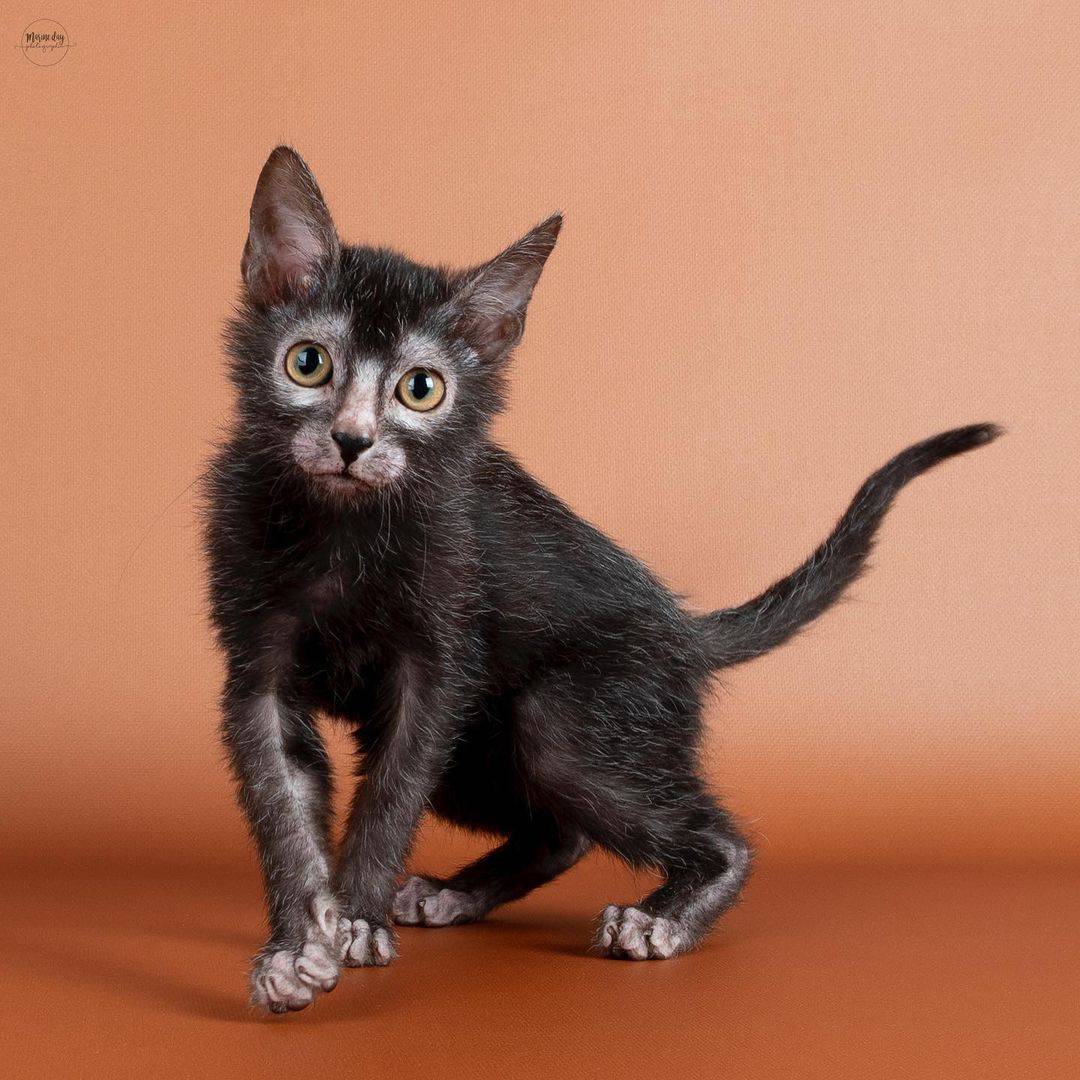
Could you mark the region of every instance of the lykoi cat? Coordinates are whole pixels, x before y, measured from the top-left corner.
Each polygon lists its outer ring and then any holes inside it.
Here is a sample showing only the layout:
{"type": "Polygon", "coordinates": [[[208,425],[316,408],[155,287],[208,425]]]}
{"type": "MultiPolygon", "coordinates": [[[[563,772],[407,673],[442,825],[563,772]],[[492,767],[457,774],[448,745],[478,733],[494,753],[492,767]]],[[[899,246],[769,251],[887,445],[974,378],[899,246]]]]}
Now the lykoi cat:
{"type": "Polygon", "coordinates": [[[750,870],[751,847],[702,779],[698,758],[702,702],[715,672],[773,649],[834,603],[860,573],[879,524],[897,492],[921,471],[997,436],[990,423],[951,430],[904,450],[866,481],[828,539],[801,567],[743,606],[692,615],[642,564],[580,518],[490,440],[491,423],[504,404],[508,360],[523,331],[527,306],[561,226],[553,215],[489,262],[461,273],[422,266],[388,250],[342,245],[315,179],[296,152],[281,146],[270,155],[256,186],[242,266],[244,292],[226,333],[237,400],[234,424],[208,471],[206,533],[213,618],[226,660],[223,735],[264,871],[270,932],[251,974],[253,1000],[276,1012],[302,1008],[336,984],[341,966],[385,965],[395,956],[394,923],[435,927],[475,920],[564,872],[594,846],[665,875],[662,885],[636,904],[612,904],[601,913],[595,944],[605,956],[661,960],[692,949],[738,897],[750,870]],[[492,851],[446,880],[402,875],[418,821],[425,810],[500,841],[492,851]],[[339,851],[329,845],[329,762],[315,722],[320,715],[344,722],[356,736],[361,773],[339,851]]]}

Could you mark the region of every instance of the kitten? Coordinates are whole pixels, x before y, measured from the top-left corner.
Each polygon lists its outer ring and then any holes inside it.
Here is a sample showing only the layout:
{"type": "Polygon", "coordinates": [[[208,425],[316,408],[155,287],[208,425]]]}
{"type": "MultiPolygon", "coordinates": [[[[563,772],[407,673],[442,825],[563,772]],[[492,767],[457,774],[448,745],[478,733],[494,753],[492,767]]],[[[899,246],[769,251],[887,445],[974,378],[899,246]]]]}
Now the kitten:
{"type": "Polygon", "coordinates": [[[460,274],[422,266],[387,250],[342,245],[313,175],[296,152],[281,146],[270,155],[256,186],[242,266],[244,293],[226,334],[238,396],[235,424],[208,471],[206,532],[213,618],[226,659],[223,735],[264,871],[271,934],[250,976],[253,1001],[277,1012],[303,1008],[337,983],[340,966],[385,965],[396,954],[392,923],[438,927],[475,920],[566,871],[596,844],[637,867],[662,870],[665,883],[637,904],[605,908],[594,943],[603,955],[639,959],[672,957],[695,946],[739,895],[750,868],[750,846],[700,776],[701,701],[715,672],[775,648],[832,604],[859,574],[880,520],[901,486],[936,463],[994,439],[999,429],[982,424],[947,432],[904,451],[867,480],[827,541],[800,568],[745,605],[704,615],[690,615],[644,566],[579,517],[488,440],[493,419],[504,404],[507,360],[523,333],[526,308],[562,222],[553,215],[489,262],[460,274]],[[460,826],[502,838],[500,846],[446,880],[401,876],[420,815],[427,809],[460,826]],[[342,720],[355,732],[362,772],[336,860],[329,847],[329,767],[314,719],[320,713],[342,720]]]}

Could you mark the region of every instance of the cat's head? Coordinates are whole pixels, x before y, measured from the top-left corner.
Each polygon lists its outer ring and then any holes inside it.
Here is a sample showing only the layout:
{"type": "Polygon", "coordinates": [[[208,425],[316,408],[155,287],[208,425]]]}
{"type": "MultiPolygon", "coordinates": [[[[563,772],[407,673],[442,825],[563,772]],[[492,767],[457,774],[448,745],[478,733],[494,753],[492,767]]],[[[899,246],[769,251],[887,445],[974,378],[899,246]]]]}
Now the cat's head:
{"type": "Polygon", "coordinates": [[[293,149],[278,146],[264,165],[252,202],[249,233],[242,260],[243,296],[225,332],[239,394],[239,420],[263,454],[282,468],[296,471],[317,493],[338,501],[361,499],[380,491],[447,478],[484,438],[503,403],[505,362],[522,335],[527,304],[560,229],[561,217],[553,215],[487,263],[460,273],[424,266],[387,250],[343,245],[311,170],[293,149]]]}

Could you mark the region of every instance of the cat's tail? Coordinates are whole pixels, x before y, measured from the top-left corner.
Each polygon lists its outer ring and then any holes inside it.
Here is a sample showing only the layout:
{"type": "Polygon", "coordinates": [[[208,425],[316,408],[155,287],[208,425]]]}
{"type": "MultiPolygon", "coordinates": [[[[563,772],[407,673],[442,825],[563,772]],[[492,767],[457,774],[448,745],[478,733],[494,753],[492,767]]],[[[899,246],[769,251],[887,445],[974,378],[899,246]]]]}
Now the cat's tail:
{"type": "Polygon", "coordinates": [[[747,661],[780,645],[831,606],[862,573],[878,527],[898,491],[913,478],[946,459],[988,443],[1003,432],[996,424],[978,424],[947,431],[906,448],[866,480],[826,541],[797,570],[777,582],[753,600],[733,608],[717,610],[696,619],[706,638],[709,659],[717,670],[747,661]]]}

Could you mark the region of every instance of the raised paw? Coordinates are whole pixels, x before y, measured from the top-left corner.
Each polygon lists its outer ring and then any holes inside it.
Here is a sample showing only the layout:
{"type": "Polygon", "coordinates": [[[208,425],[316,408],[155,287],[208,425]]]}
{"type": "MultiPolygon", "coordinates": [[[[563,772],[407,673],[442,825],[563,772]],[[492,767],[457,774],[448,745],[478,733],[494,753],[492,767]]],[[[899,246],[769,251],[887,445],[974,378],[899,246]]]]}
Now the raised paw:
{"type": "Polygon", "coordinates": [[[387,966],[396,955],[393,933],[389,928],[365,919],[350,919],[342,918],[339,922],[338,939],[340,960],[344,965],[352,967],[387,966]]]}
{"type": "Polygon", "coordinates": [[[307,941],[300,947],[265,951],[256,959],[251,976],[251,999],[253,1004],[262,1006],[275,1013],[300,1010],[311,1004],[317,994],[328,992],[337,985],[340,964],[326,943],[319,941],[307,941]]]}
{"type": "Polygon", "coordinates": [[[689,938],[678,921],[657,916],[651,916],[636,908],[610,905],[603,911],[595,945],[607,957],[639,960],[672,958],[690,946],[689,938]]]}
{"type": "Polygon", "coordinates": [[[433,927],[441,927],[474,921],[483,915],[482,908],[471,894],[445,887],[439,882],[419,876],[411,876],[396,894],[392,910],[395,921],[403,925],[433,927]]]}

